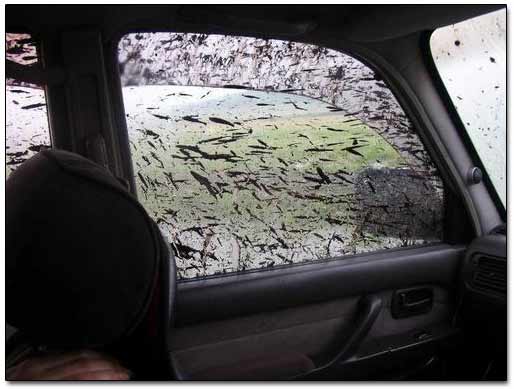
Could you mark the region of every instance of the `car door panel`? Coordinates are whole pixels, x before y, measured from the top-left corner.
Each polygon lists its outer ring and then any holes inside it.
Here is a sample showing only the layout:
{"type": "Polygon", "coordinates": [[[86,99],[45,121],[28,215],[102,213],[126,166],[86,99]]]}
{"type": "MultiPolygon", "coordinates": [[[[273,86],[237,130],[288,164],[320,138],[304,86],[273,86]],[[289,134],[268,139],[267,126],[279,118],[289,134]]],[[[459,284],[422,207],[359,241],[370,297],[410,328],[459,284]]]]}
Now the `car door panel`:
{"type": "MultiPolygon", "coordinates": [[[[366,366],[386,357],[393,365],[395,360],[402,361],[415,350],[418,354],[417,358],[407,357],[417,367],[422,366],[435,355],[436,345],[440,340],[454,335],[455,292],[452,285],[458,275],[458,265],[464,253],[464,246],[434,245],[422,247],[359,255],[342,260],[315,264],[180,283],[178,289],[176,322],[171,335],[170,352],[181,374],[190,379],[245,379],[239,366],[262,365],[263,361],[283,358],[284,354],[295,355],[298,364],[307,359],[312,361],[312,367],[288,377],[289,370],[285,369],[281,372],[279,364],[273,364],[270,379],[346,379],[348,367],[357,363],[366,366]],[[428,288],[434,293],[431,309],[422,314],[395,320],[391,311],[391,302],[396,291],[407,287],[428,288]],[[373,297],[381,302],[378,314],[350,354],[346,353],[342,359],[335,358],[359,329],[362,300],[373,297]]],[[[261,379],[266,379],[268,373],[260,373],[261,379]]]]}
{"type": "Polygon", "coordinates": [[[344,296],[352,296],[396,288],[400,289],[412,285],[427,283],[437,283],[450,285],[454,281],[465,246],[459,245],[438,244],[419,247],[383,251],[346,257],[342,260],[335,260],[262,271],[248,272],[191,281],[179,282],[176,306],[176,325],[183,326],[204,321],[210,321],[262,311],[272,311],[289,307],[334,299],[344,296]]]}

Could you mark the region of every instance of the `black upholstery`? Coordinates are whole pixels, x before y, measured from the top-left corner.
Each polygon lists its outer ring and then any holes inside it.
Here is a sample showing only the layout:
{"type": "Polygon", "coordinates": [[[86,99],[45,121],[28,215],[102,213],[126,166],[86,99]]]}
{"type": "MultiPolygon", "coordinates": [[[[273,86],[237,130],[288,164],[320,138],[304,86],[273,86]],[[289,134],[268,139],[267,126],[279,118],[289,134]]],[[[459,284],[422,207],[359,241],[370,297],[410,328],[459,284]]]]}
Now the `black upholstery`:
{"type": "Polygon", "coordinates": [[[16,327],[31,343],[52,348],[89,348],[106,349],[117,355],[142,377],[166,379],[169,368],[167,361],[167,338],[175,289],[175,269],[174,260],[156,225],[137,201],[108,171],[83,157],[65,151],[45,150],[27,161],[11,174],[6,183],[6,321],[16,327]]]}

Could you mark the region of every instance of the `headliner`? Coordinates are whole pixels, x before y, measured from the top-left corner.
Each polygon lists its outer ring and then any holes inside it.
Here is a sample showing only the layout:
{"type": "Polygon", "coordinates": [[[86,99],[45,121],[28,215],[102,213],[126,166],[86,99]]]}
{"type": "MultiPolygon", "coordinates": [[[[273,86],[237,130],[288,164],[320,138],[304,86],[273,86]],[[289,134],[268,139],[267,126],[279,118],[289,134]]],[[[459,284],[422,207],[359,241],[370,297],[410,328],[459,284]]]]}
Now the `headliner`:
{"type": "Polygon", "coordinates": [[[404,36],[418,31],[431,30],[506,7],[502,4],[492,5],[442,5],[424,4],[420,5],[209,5],[31,5],[6,5],[6,30],[14,32],[26,29],[33,33],[46,31],[65,30],[76,27],[99,29],[104,34],[104,38],[123,32],[134,30],[162,30],[193,31],[209,33],[228,33],[253,36],[309,40],[309,36],[316,36],[318,40],[329,36],[357,42],[373,42],[404,36]]]}

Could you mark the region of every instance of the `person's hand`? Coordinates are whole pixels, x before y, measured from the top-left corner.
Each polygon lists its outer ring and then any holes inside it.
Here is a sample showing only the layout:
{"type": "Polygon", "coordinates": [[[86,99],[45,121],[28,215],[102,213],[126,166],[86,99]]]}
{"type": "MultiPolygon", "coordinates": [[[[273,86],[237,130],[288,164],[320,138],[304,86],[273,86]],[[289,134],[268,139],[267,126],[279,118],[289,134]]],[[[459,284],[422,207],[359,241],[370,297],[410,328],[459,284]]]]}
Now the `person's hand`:
{"type": "Polygon", "coordinates": [[[85,350],[83,351],[60,353],[48,353],[44,355],[32,356],[20,362],[7,370],[7,380],[113,380],[130,380],[130,372],[120,365],[118,361],[111,357],[94,351],[85,350]]]}

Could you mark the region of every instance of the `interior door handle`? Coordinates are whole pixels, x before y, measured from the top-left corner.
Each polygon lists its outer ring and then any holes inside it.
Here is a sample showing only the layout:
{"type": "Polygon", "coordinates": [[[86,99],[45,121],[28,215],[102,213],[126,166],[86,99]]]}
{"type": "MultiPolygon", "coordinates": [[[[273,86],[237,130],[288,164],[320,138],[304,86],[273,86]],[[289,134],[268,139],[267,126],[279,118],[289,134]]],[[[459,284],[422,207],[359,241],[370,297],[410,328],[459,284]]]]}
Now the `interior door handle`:
{"type": "Polygon", "coordinates": [[[327,361],[309,372],[293,378],[298,379],[329,367],[335,364],[346,360],[353,356],[376,320],[383,306],[383,302],[381,298],[377,296],[364,296],[359,300],[358,305],[357,321],[354,330],[341,346],[338,352],[327,361]]]}
{"type": "Polygon", "coordinates": [[[426,287],[417,287],[395,291],[393,294],[391,305],[391,313],[394,318],[397,319],[413,316],[429,312],[432,308],[434,298],[432,288],[426,287]]]}
{"type": "Polygon", "coordinates": [[[402,307],[409,309],[414,308],[420,307],[431,303],[432,299],[430,298],[426,298],[421,300],[413,302],[402,302],[402,307]]]}

